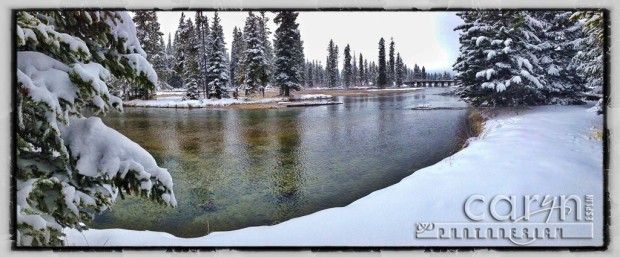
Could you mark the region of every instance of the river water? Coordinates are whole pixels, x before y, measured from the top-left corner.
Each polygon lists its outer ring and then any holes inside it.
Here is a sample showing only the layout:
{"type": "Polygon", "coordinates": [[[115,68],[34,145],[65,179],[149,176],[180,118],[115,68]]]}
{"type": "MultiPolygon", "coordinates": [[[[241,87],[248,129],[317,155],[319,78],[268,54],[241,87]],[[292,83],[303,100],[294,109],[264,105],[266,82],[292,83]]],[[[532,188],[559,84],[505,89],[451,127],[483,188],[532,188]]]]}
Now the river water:
{"type": "Polygon", "coordinates": [[[413,92],[384,94],[339,96],[333,98],[345,104],[338,105],[260,110],[169,109],[159,108],[125,108],[124,113],[109,113],[103,120],[105,124],[116,129],[143,147],[153,155],[160,166],[168,169],[173,177],[178,207],[172,208],[132,197],[117,201],[111,209],[96,217],[90,226],[94,228],[120,228],[138,230],[164,231],[181,237],[199,237],[214,231],[224,231],[259,225],[270,225],[332,207],[344,206],[372,192],[396,183],[416,170],[433,164],[450,155],[459,148],[459,129],[465,122],[467,110],[410,110],[418,105],[445,106],[466,106],[457,97],[436,95],[444,89],[431,88],[413,92]]]}

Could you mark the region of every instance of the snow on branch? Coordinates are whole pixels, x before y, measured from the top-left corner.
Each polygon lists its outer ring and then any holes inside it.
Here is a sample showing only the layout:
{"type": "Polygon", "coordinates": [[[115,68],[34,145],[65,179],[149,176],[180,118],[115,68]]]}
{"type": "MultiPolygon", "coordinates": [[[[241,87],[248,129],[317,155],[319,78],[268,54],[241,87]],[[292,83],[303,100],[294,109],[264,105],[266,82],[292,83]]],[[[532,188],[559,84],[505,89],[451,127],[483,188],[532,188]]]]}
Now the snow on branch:
{"type": "Polygon", "coordinates": [[[131,170],[135,172],[135,176],[139,181],[141,190],[151,191],[155,185],[159,191],[163,192],[162,198],[168,205],[176,206],[176,200],[172,191],[173,184],[171,176],[167,170],[159,167],[153,157],[143,148],[120,133],[104,125],[100,118],[96,117],[88,118],[71,118],[69,126],[61,127],[61,136],[72,157],[76,160],[76,170],[80,174],[88,177],[110,179],[117,177],[125,178],[131,170]]]}

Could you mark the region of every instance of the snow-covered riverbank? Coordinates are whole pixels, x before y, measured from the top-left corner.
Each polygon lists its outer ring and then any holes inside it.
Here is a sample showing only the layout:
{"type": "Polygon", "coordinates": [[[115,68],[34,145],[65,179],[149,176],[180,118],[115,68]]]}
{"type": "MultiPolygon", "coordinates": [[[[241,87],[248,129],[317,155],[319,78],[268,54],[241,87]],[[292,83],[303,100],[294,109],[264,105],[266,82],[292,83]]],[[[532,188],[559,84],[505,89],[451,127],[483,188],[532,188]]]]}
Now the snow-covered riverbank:
{"type": "Polygon", "coordinates": [[[170,108],[195,108],[220,107],[233,105],[254,104],[274,103],[292,100],[308,100],[327,99],[331,99],[332,95],[318,94],[309,94],[297,95],[290,97],[279,97],[259,98],[251,100],[241,97],[237,99],[232,98],[216,99],[188,100],[183,100],[183,96],[171,96],[164,94],[153,100],[139,100],[139,99],[123,102],[123,106],[136,107],[147,107],[170,108]]]}
{"type": "MultiPolygon", "coordinates": [[[[464,214],[463,207],[467,198],[472,195],[483,195],[489,199],[496,195],[514,195],[521,199],[526,195],[556,196],[565,195],[592,195],[594,200],[593,211],[593,239],[575,239],[548,241],[558,245],[574,246],[598,244],[602,243],[603,187],[603,155],[600,134],[603,128],[602,116],[586,111],[590,106],[552,106],[536,107],[531,110],[507,111],[487,121],[484,132],[477,138],[472,140],[467,148],[429,167],[419,170],[396,184],[370,194],[345,207],[328,209],[271,226],[252,227],[228,232],[215,232],[205,237],[188,239],[178,238],[166,233],[123,230],[119,229],[78,231],[66,229],[68,246],[280,246],[415,246],[436,245],[457,246],[492,245],[515,246],[510,240],[416,239],[416,222],[471,222],[464,214]]],[[[558,222],[559,218],[557,214],[549,217],[548,222],[558,222]]],[[[544,241],[537,240],[529,244],[533,246],[545,245],[544,241]]]]}

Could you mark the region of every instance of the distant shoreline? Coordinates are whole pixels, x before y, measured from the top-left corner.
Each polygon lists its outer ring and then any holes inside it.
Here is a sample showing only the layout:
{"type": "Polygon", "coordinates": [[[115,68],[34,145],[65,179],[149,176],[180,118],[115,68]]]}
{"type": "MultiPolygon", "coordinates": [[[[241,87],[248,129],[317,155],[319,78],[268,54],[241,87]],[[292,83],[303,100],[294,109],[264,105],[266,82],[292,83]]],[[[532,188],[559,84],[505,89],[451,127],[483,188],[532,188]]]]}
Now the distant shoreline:
{"type": "Polygon", "coordinates": [[[132,100],[123,102],[123,107],[160,108],[197,108],[220,109],[273,109],[288,108],[279,102],[284,102],[304,100],[328,100],[335,96],[360,95],[395,93],[404,93],[422,90],[424,88],[405,88],[388,88],[384,89],[372,88],[336,89],[325,89],[321,88],[315,89],[308,89],[300,91],[294,91],[292,97],[284,97],[278,96],[278,90],[267,90],[264,97],[256,97],[252,100],[244,101],[242,96],[238,100],[231,98],[214,100],[214,99],[193,100],[181,101],[179,98],[184,96],[185,92],[159,92],[155,99],[151,100],[132,100]]]}

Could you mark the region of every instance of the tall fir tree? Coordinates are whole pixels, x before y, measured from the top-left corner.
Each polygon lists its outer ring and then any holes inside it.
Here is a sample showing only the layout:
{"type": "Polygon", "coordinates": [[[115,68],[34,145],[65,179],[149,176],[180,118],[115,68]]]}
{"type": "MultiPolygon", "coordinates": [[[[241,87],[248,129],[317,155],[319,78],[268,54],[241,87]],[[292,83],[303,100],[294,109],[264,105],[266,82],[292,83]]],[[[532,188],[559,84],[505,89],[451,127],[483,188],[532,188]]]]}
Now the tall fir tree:
{"type": "Polygon", "coordinates": [[[327,79],[327,83],[328,87],[337,87],[339,82],[338,59],[339,52],[338,47],[331,39],[328,46],[328,54],[326,64],[327,79]]]}
{"type": "Polygon", "coordinates": [[[545,104],[551,100],[544,94],[548,87],[545,74],[539,62],[541,40],[535,32],[544,29],[543,24],[528,12],[515,10],[513,11],[479,11],[463,12],[458,14],[466,23],[455,29],[463,31],[460,36],[460,55],[453,67],[459,74],[459,79],[464,83],[464,87],[459,94],[475,105],[500,106],[511,106],[545,104]]]}
{"type": "Polygon", "coordinates": [[[209,24],[207,16],[204,15],[202,11],[196,11],[195,18],[195,46],[197,55],[196,56],[196,61],[198,65],[198,71],[197,82],[200,88],[203,88],[205,93],[205,98],[209,97],[209,91],[210,87],[208,86],[207,77],[207,72],[208,60],[210,52],[208,51],[209,37],[210,33],[209,28],[209,24]]]}
{"type": "Polygon", "coordinates": [[[579,49],[578,53],[573,57],[573,62],[579,72],[586,80],[586,86],[591,93],[602,95],[596,106],[598,114],[602,114],[607,100],[603,94],[604,79],[605,47],[605,27],[604,13],[600,11],[580,11],[575,13],[571,16],[571,20],[579,22],[583,27],[584,36],[574,42],[575,46],[579,49]]]}
{"type": "Polygon", "coordinates": [[[246,20],[243,35],[245,44],[244,59],[244,87],[247,96],[252,97],[256,94],[261,86],[266,86],[269,81],[269,64],[265,53],[264,30],[262,19],[251,12],[250,11],[246,20]]]}
{"type": "Polygon", "coordinates": [[[208,61],[205,75],[208,88],[208,93],[207,97],[216,96],[219,100],[223,97],[229,97],[226,88],[229,81],[229,77],[228,62],[224,38],[224,33],[221,25],[219,16],[217,12],[215,12],[210,30],[209,39],[207,42],[208,61]]]}
{"type": "Polygon", "coordinates": [[[16,75],[15,105],[17,117],[15,121],[15,204],[16,244],[20,246],[62,246],[65,241],[63,228],[72,228],[81,231],[96,215],[111,207],[119,195],[134,194],[167,205],[175,205],[176,201],[172,189],[172,179],[167,170],[157,166],[155,159],[145,150],[118,132],[107,126],[96,116],[112,109],[121,110],[123,101],[110,93],[111,89],[106,82],[111,76],[124,79],[129,83],[153,90],[159,78],[146,59],[147,55],[140,45],[132,18],[125,12],[86,10],[15,11],[16,31],[15,39],[16,75]],[[95,109],[94,115],[87,118],[82,116],[82,111],[90,106],[95,109]]]}
{"type": "Polygon", "coordinates": [[[352,70],[352,66],[351,62],[352,58],[350,51],[350,47],[348,43],[344,49],[344,51],[343,56],[344,54],[343,80],[344,86],[347,88],[351,85],[352,81],[352,75],[353,77],[352,70]]]}
{"type": "Polygon", "coordinates": [[[379,65],[378,63],[377,85],[382,88],[386,86],[388,84],[387,75],[386,59],[385,52],[385,41],[382,37],[379,42],[379,54],[378,59],[379,65]]]}
{"type": "MultiPolygon", "coordinates": [[[[157,19],[157,13],[154,11],[136,11],[134,14],[133,21],[136,27],[136,32],[138,40],[140,40],[143,49],[147,55],[147,59],[150,63],[157,64],[153,67],[158,75],[159,76],[163,75],[164,69],[163,64],[163,60],[160,58],[163,51],[165,50],[160,43],[161,38],[163,34],[160,30],[160,25],[157,19]]],[[[134,88],[137,93],[136,97],[147,99],[151,98],[154,94],[154,90],[148,90],[141,88],[134,88]]],[[[158,80],[158,88],[160,83],[158,80]]]]}
{"type": "Polygon", "coordinates": [[[264,54],[267,64],[267,77],[268,75],[267,81],[272,82],[274,79],[275,60],[274,49],[271,40],[270,41],[271,32],[267,24],[269,24],[269,19],[266,15],[266,11],[260,11],[260,17],[257,16],[259,20],[260,25],[260,29],[261,41],[263,42],[264,54]]]}
{"type": "Polygon", "coordinates": [[[175,32],[174,41],[174,62],[173,69],[175,74],[178,78],[180,87],[183,87],[185,83],[185,80],[183,76],[186,64],[187,48],[187,38],[189,37],[188,32],[187,24],[186,24],[184,12],[182,12],[177,29],[175,32]]]}
{"type": "Polygon", "coordinates": [[[551,98],[550,103],[569,104],[581,102],[579,94],[585,91],[586,80],[578,72],[577,67],[572,60],[578,53],[578,46],[575,45],[578,40],[584,37],[582,30],[582,25],[575,21],[570,19],[573,13],[569,11],[561,12],[553,12],[533,11],[528,13],[540,22],[543,29],[534,31],[541,41],[538,45],[537,58],[541,66],[543,75],[547,83],[542,93],[551,98]]]}
{"type": "Polygon", "coordinates": [[[200,46],[196,31],[194,24],[190,18],[188,18],[185,24],[186,24],[185,37],[180,37],[181,40],[185,41],[185,63],[183,67],[183,76],[184,80],[189,82],[186,84],[187,89],[185,99],[192,100],[197,100],[201,98],[200,91],[201,86],[199,85],[200,77],[200,59],[198,55],[199,47],[200,46]]]}
{"type": "Polygon", "coordinates": [[[403,81],[405,76],[405,72],[406,72],[404,64],[399,52],[397,55],[395,65],[395,82],[398,87],[400,87],[403,85],[403,81]]]}
{"type": "Polygon", "coordinates": [[[389,86],[393,85],[395,81],[395,44],[393,38],[391,38],[391,41],[389,46],[389,50],[387,66],[387,82],[389,86]]]}
{"type": "Polygon", "coordinates": [[[243,58],[245,47],[243,36],[243,32],[235,26],[233,30],[233,37],[231,49],[230,66],[230,78],[232,87],[236,88],[243,84],[243,58]]]}
{"type": "Polygon", "coordinates": [[[301,90],[303,85],[304,69],[303,43],[301,39],[300,33],[296,19],[299,13],[291,11],[280,11],[275,17],[274,22],[279,25],[275,33],[275,73],[274,75],[275,83],[280,86],[280,91],[283,96],[290,96],[290,90],[301,90]]]}
{"type": "Polygon", "coordinates": [[[364,59],[362,53],[360,53],[359,56],[359,69],[359,83],[361,86],[365,86],[366,80],[366,78],[365,73],[366,75],[364,59]]]}

